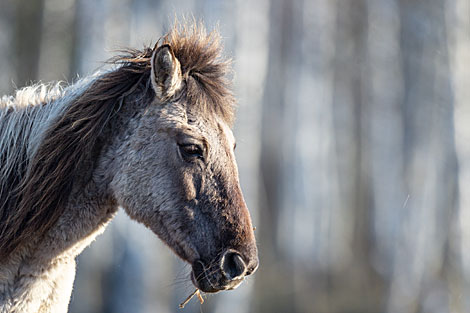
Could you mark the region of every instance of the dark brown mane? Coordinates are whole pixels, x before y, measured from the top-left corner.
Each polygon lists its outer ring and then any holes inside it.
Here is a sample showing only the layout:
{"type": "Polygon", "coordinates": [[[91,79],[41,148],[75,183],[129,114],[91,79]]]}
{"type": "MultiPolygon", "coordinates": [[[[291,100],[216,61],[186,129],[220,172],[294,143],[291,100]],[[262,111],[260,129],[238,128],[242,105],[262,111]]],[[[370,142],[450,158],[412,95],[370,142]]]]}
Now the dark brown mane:
{"type": "MultiPolygon", "coordinates": [[[[150,60],[154,49],[146,48],[142,50],[126,50],[124,55],[113,58],[109,62],[118,66],[115,70],[106,73],[96,78],[82,94],[71,100],[64,111],[47,129],[39,146],[31,160],[26,160],[27,167],[23,164],[17,164],[16,177],[0,177],[0,233],[0,260],[7,257],[24,242],[31,242],[51,229],[65,210],[66,204],[73,187],[84,177],[90,177],[100,148],[104,130],[115,113],[124,103],[125,97],[140,94],[142,101],[154,95],[149,83],[150,77],[150,60]]],[[[206,111],[214,112],[232,124],[234,113],[234,101],[226,78],[229,62],[222,60],[219,36],[215,31],[207,35],[202,26],[187,27],[175,26],[168,34],[159,41],[170,45],[181,64],[183,76],[186,83],[184,94],[188,102],[206,111]]],[[[0,152],[1,167],[5,156],[0,152]]],[[[23,160],[26,149],[22,147],[23,160]]],[[[0,135],[4,135],[0,129],[0,135]]]]}

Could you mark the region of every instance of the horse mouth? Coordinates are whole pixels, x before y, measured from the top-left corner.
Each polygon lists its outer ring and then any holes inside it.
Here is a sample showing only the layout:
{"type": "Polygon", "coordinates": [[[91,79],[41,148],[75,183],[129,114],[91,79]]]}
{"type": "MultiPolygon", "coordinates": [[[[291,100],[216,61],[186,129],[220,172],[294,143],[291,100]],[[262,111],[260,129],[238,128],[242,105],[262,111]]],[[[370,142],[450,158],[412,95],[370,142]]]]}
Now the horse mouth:
{"type": "Polygon", "coordinates": [[[228,290],[232,290],[236,288],[243,282],[244,278],[242,277],[234,279],[227,279],[223,273],[218,269],[212,269],[205,266],[203,262],[197,260],[192,267],[191,278],[192,282],[196,288],[206,293],[215,293],[221,291],[228,290]]]}

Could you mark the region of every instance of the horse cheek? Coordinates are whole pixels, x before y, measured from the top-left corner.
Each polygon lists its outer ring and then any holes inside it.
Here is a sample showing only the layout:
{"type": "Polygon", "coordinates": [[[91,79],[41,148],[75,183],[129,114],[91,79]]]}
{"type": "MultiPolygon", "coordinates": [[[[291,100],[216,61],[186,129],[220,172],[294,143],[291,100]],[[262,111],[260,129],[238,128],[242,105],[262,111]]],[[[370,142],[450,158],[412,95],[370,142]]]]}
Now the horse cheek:
{"type": "Polygon", "coordinates": [[[183,191],[185,200],[188,201],[195,199],[197,194],[193,176],[189,171],[184,171],[182,177],[183,175],[182,183],[183,191]]]}

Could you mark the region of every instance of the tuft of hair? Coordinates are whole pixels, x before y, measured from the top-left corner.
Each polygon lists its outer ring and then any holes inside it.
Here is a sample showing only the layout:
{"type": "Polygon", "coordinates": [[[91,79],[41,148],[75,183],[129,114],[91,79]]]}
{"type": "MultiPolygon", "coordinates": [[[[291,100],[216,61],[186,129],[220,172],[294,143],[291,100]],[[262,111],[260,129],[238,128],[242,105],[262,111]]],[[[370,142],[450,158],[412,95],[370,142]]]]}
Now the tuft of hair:
{"type": "Polygon", "coordinates": [[[40,83],[17,90],[15,96],[6,96],[0,97],[0,109],[2,108],[9,107],[13,109],[24,107],[37,105],[42,104],[49,103],[63,96],[63,89],[62,82],[55,82],[57,83],[46,84],[40,83]]]}
{"type": "Polygon", "coordinates": [[[148,47],[143,50],[129,49],[121,50],[122,54],[108,60],[109,64],[121,65],[140,64],[135,70],[140,73],[150,73],[151,67],[150,62],[153,51],[164,45],[169,45],[180,63],[182,75],[185,85],[181,94],[187,99],[188,104],[193,106],[200,110],[200,114],[214,113],[221,117],[228,125],[233,126],[236,103],[232,91],[231,81],[229,76],[232,72],[231,59],[224,57],[221,36],[217,30],[208,32],[202,23],[193,21],[181,23],[175,21],[174,25],[165,36],[159,39],[152,50],[148,47]]]}
{"type": "MultiPolygon", "coordinates": [[[[230,83],[226,75],[230,72],[230,61],[222,57],[222,48],[220,36],[216,31],[208,33],[200,23],[192,25],[176,23],[169,33],[158,41],[153,49],[147,47],[142,50],[126,49],[123,53],[109,60],[116,68],[92,79],[83,91],[70,97],[60,115],[51,122],[44,132],[34,154],[28,159],[26,146],[32,144],[27,142],[18,143],[20,138],[27,138],[22,133],[29,130],[24,127],[16,134],[4,134],[0,128],[0,135],[9,135],[9,149],[19,149],[6,154],[0,151],[0,168],[6,164],[11,166],[11,162],[3,162],[10,155],[19,155],[15,167],[2,172],[9,173],[9,177],[0,177],[0,260],[6,260],[22,243],[31,242],[47,233],[56,223],[65,210],[68,199],[75,185],[88,183],[100,152],[105,130],[128,96],[150,104],[154,96],[150,81],[151,59],[154,49],[164,44],[169,44],[181,65],[185,86],[182,92],[188,103],[198,109],[201,114],[215,113],[224,119],[230,126],[234,122],[234,99],[230,89],[230,83]]],[[[0,110],[7,110],[11,122],[15,109],[13,103],[23,107],[27,101],[22,97],[18,97],[24,99],[4,99],[0,110]]],[[[46,99],[51,102],[62,101],[61,97],[67,97],[67,89],[60,94],[56,93],[49,98],[41,92],[39,98],[30,97],[29,106],[46,99]]],[[[54,105],[48,102],[45,106],[54,105]]]]}
{"type": "Polygon", "coordinates": [[[231,126],[234,121],[235,101],[231,89],[231,82],[226,75],[231,73],[231,60],[223,57],[223,47],[220,34],[215,30],[208,33],[202,23],[194,23],[176,24],[164,38],[163,44],[168,44],[181,65],[182,75],[186,83],[186,95],[190,104],[196,105],[206,111],[211,111],[220,116],[231,126]]]}

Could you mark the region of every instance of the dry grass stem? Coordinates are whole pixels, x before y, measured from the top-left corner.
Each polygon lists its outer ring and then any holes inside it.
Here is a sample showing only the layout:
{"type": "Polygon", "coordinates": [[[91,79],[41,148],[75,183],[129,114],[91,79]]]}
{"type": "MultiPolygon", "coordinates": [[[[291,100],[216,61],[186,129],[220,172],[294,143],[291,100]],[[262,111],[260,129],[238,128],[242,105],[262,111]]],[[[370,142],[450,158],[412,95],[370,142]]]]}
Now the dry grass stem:
{"type": "Polygon", "coordinates": [[[184,308],[187,303],[188,303],[196,294],[201,304],[205,303],[204,302],[204,299],[203,299],[199,289],[196,289],[193,293],[186,298],[179,306],[180,309],[184,308]]]}

